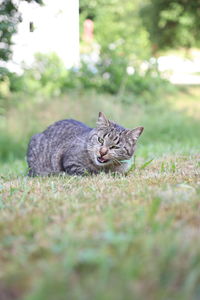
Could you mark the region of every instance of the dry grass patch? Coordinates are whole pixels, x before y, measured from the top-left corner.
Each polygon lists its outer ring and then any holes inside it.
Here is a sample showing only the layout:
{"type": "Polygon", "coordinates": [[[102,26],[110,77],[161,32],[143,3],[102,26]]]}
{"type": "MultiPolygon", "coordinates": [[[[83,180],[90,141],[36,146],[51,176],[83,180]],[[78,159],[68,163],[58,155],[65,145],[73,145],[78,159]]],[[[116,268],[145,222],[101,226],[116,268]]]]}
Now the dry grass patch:
{"type": "Polygon", "coordinates": [[[97,299],[121,299],[124,294],[129,300],[132,294],[141,299],[166,299],[171,296],[183,299],[191,292],[195,299],[200,281],[200,273],[195,266],[200,264],[199,252],[200,246],[198,240],[200,224],[200,207],[199,203],[200,189],[199,155],[187,157],[166,157],[157,161],[153,161],[144,168],[144,162],[138,162],[137,168],[126,176],[117,176],[101,174],[97,176],[79,177],[68,177],[29,178],[21,176],[16,179],[1,179],[0,218],[1,249],[0,253],[1,267],[0,276],[3,283],[2,290],[9,289],[14,296],[6,299],[20,299],[21,294],[27,295],[25,299],[85,299],[93,297],[97,299]],[[109,296],[105,298],[105,288],[109,296]],[[53,290],[58,291],[53,295],[53,290]]]}

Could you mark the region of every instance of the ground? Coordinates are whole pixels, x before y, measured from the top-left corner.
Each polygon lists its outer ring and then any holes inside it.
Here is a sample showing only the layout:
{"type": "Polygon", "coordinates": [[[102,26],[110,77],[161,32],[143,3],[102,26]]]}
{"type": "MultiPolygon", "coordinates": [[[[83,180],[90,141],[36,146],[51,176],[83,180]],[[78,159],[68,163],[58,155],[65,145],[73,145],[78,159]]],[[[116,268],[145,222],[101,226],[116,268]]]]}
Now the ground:
{"type": "Polygon", "coordinates": [[[0,299],[50,300],[83,299],[107,300],[128,299],[176,299],[187,300],[200,298],[200,174],[199,131],[200,112],[198,98],[199,88],[190,88],[165,97],[165,101],[148,102],[144,99],[137,100],[129,96],[119,100],[115,97],[91,95],[70,96],[47,103],[38,102],[33,105],[10,110],[7,116],[6,125],[7,143],[11,148],[8,156],[6,143],[2,144],[2,152],[0,188],[0,299]],[[40,178],[27,178],[26,173],[26,165],[21,152],[25,151],[26,144],[30,133],[46,127],[50,121],[73,115],[78,119],[93,125],[98,112],[103,108],[109,117],[130,128],[139,125],[144,125],[145,130],[137,151],[133,167],[126,176],[118,176],[102,174],[97,176],[73,177],[67,176],[40,178]],[[21,148],[22,141],[18,144],[16,140],[25,141],[21,148]]]}

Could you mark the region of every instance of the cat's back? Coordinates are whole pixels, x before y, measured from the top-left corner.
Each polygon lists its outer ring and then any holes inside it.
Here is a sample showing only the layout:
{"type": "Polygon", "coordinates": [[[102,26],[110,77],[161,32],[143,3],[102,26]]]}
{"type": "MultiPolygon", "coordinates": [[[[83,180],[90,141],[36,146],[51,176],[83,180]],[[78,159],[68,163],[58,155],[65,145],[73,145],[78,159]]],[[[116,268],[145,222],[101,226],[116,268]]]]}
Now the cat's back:
{"type": "Polygon", "coordinates": [[[32,137],[29,144],[29,151],[31,147],[32,148],[37,148],[37,150],[40,148],[48,148],[48,150],[56,148],[61,144],[70,144],[74,141],[76,141],[76,137],[84,136],[84,135],[89,133],[92,129],[86,125],[81,122],[71,119],[64,119],[66,120],[62,120],[58,121],[51,125],[45,130],[44,131],[33,136],[32,137]]]}
{"type": "Polygon", "coordinates": [[[55,133],[57,137],[58,136],[59,136],[67,134],[68,136],[75,135],[80,135],[86,132],[89,132],[92,128],[89,127],[83,123],[73,119],[64,119],[66,120],[61,120],[56,122],[48,127],[43,133],[48,139],[48,137],[51,138],[55,133]]]}

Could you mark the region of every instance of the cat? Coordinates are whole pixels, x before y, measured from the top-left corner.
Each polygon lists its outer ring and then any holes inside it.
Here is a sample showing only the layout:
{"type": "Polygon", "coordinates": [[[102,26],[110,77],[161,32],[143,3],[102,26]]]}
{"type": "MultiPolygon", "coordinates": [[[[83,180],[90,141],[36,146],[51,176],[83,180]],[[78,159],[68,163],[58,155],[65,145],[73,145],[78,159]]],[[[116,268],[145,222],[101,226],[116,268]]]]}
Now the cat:
{"type": "Polygon", "coordinates": [[[132,130],[127,129],[107,119],[107,117],[100,111],[97,123],[96,128],[91,128],[78,121],[70,119],[59,121],[48,127],[44,132],[34,135],[29,142],[27,153],[27,160],[29,168],[28,176],[49,175],[58,174],[64,172],[71,175],[97,174],[103,171],[107,173],[109,172],[126,173],[130,166],[130,161],[134,154],[137,141],[143,131],[144,127],[138,127],[132,130]]]}

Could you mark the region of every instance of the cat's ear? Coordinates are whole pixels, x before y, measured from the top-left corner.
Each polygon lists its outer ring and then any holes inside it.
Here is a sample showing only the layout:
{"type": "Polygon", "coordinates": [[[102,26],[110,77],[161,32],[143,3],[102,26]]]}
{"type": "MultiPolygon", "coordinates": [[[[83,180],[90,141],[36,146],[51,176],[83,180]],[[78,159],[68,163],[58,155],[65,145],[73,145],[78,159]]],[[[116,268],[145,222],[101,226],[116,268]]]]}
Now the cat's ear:
{"type": "Polygon", "coordinates": [[[97,126],[100,127],[105,127],[109,126],[109,121],[106,117],[102,112],[99,112],[99,114],[97,122],[97,126]]]}
{"type": "Polygon", "coordinates": [[[144,127],[138,127],[132,130],[129,130],[128,133],[129,137],[132,137],[130,138],[136,141],[137,141],[137,140],[142,133],[144,129],[144,127]]]}

